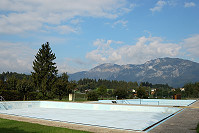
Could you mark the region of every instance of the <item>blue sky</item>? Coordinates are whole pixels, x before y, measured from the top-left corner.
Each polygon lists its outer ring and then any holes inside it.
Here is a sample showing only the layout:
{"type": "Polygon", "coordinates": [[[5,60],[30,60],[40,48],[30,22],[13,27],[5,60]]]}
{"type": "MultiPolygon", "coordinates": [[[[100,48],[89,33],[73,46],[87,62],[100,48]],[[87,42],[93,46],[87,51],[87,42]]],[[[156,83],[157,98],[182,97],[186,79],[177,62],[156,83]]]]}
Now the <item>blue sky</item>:
{"type": "Polygon", "coordinates": [[[32,70],[32,63],[37,52],[41,45],[48,41],[57,58],[55,61],[56,62],[60,73],[65,72],[72,73],[84,70],[88,70],[102,63],[129,64],[141,64],[149,60],[164,57],[174,57],[192,60],[192,61],[199,62],[199,0],[74,0],[0,0],[0,74],[4,71],[9,71],[23,73],[30,73],[32,70]]]}

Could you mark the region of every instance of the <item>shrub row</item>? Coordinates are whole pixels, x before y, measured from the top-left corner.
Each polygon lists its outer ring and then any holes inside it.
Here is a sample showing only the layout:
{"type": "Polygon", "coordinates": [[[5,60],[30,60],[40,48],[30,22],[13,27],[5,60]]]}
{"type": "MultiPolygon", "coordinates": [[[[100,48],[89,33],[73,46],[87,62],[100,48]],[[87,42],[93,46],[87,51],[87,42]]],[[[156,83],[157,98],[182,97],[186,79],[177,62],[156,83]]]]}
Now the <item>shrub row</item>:
{"type": "MultiPolygon", "coordinates": [[[[4,96],[2,97],[7,101],[17,101],[24,100],[24,95],[18,91],[16,90],[0,90],[0,96],[4,96]]],[[[28,92],[25,96],[25,100],[37,100],[37,97],[38,93],[36,92],[28,92]]]]}

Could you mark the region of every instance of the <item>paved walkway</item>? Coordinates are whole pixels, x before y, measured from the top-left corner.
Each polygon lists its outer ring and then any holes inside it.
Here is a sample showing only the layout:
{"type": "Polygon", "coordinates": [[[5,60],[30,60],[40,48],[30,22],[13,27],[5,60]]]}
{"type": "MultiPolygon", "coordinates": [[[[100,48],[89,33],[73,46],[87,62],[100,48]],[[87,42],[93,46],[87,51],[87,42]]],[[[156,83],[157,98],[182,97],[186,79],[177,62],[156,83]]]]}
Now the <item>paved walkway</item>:
{"type": "Polygon", "coordinates": [[[150,131],[149,133],[196,133],[196,129],[197,125],[199,122],[199,101],[196,102],[190,106],[185,108],[183,111],[177,114],[171,118],[167,120],[150,131]]]}

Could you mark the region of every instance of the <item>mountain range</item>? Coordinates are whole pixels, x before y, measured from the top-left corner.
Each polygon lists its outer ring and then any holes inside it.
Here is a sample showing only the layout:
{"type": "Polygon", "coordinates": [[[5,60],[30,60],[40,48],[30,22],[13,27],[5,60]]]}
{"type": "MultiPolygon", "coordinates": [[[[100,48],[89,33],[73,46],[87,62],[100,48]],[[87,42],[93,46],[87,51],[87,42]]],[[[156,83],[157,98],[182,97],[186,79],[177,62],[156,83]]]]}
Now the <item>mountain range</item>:
{"type": "Polygon", "coordinates": [[[120,65],[108,63],[102,64],[91,69],[92,70],[79,72],[73,74],[69,74],[70,79],[78,81],[80,79],[87,78],[94,79],[98,79],[117,80],[130,81],[145,82],[147,81],[154,84],[167,84],[173,87],[183,87],[184,84],[191,82],[195,82],[199,81],[199,63],[193,62],[189,60],[187,60],[176,58],[170,58],[166,57],[168,58],[160,58],[148,61],[143,64],[136,65],[132,64],[124,65],[120,65]]]}

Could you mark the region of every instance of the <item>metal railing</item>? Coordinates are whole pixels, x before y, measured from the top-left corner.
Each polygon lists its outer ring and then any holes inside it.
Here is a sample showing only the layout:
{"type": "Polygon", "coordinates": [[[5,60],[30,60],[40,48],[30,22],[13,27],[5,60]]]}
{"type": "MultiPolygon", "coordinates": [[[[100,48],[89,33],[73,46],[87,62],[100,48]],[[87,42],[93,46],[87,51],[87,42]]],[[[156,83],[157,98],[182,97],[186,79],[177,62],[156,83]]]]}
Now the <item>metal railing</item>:
{"type": "Polygon", "coordinates": [[[1,103],[6,110],[8,110],[6,106],[6,103],[4,102],[6,102],[4,98],[2,97],[4,96],[0,96],[0,99],[1,103]]]}
{"type": "Polygon", "coordinates": [[[6,100],[2,97],[4,96],[0,96],[0,101],[4,101],[6,100]]]}
{"type": "Polygon", "coordinates": [[[126,100],[122,100],[122,104],[130,104],[129,101],[126,100]]]}
{"type": "Polygon", "coordinates": [[[160,102],[158,101],[148,101],[141,99],[137,99],[137,102],[136,103],[131,101],[132,100],[128,100],[124,99],[122,100],[118,100],[118,103],[125,104],[134,104],[147,105],[160,105],[160,102]]]}

